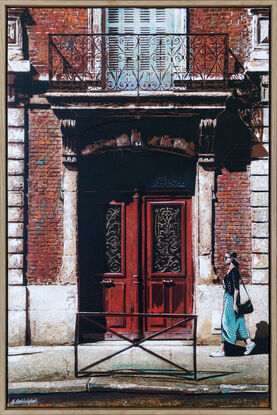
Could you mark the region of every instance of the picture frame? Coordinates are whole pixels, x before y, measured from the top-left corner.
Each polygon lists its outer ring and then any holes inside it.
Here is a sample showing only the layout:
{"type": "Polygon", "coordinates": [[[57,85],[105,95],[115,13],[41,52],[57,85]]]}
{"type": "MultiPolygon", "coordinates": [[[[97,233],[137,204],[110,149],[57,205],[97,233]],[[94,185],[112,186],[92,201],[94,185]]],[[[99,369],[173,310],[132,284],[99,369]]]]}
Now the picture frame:
{"type": "MultiPolygon", "coordinates": [[[[223,401],[216,407],[211,407],[208,400],[203,399],[205,407],[195,406],[189,408],[176,405],[168,406],[166,402],[166,395],[155,397],[153,408],[150,399],[145,406],[142,398],[135,401],[136,407],[125,407],[123,398],[111,402],[108,392],[101,392],[101,404],[97,407],[79,406],[61,406],[57,407],[45,404],[31,409],[35,413],[49,412],[54,414],[69,413],[117,414],[122,412],[127,414],[146,413],[159,414],[168,411],[178,414],[193,413],[198,414],[221,413],[225,414],[242,413],[256,413],[273,414],[277,411],[276,396],[276,282],[274,277],[276,273],[276,160],[276,113],[275,109],[276,103],[276,76],[273,69],[276,62],[276,51],[274,47],[276,40],[276,32],[277,6],[273,0],[249,1],[238,1],[234,0],[231,6],[236,8],[243,7],[247,8],[264,7],[269,7],[271,15],[270,40],[270,86],[269,90],[270,122],[270,173],[269,177],[270,183],[270,230],[269,235],[270,245],[269,258],[270,280],[270,299],[269,303],[270,319],[270,351],[269,355],[270,361],[270,405],[266,407],[246,407],[244,402],[241,408],[230,406],[223,401]],[[162,404],[158,407],[159,399],[162,404]],[[116,401],[118,406],[113,406],[116,401]]],[[[1,222],[2,230],[1,234],[2,276],[0,280],[1,288],[1,318],[1,368],[2,372],[1,381],[1,413],[16,412],[29,413],[28,407],[6,405],[8,383],[7,372],[8,367],[7,356],[8,345],[7,341],[8,325],[8,285],[6,276],[8,267],[8,251],[7,247],[8,231],[7,225],[8,221],[7,212],[7,168],[8,152],[7,133],[8,129],[7,116],[7,94],[12,97],[14,93],[11,89],[6,93],[9,82],[7,78],[7,58],[2,51],[2,70],[0,75],[2,91],[1,97],[2,101],[1,118],[4,133],[1,142],[1,164],[2,168],[1,177],[1,222]]],[[[80,7],[84,8],[123,7],[135,6],[133,2],[128,0],[121,1],[113,0],[113,2],[88,0],[78,0],[77,4],[71,0],[47,0],[42,3],[35,0],[2,0],[1,5],[1,20],[2,24],[1,37],[2,50],[7,51],[6,35],[8,31],[6,13],[8,7],[36,8],[61,7],[72,8],[80,7]]],[[[135,7],[182,7],[197,7],[201,8],[216,7],[230,7],[230,3],[224,0],[212,1],[208,0],[178,1],[179,2],[167,0],[162,3],[155,1],[148,2],[144,0],[137,0],[135,7]]],[[[263,16],[256,15],[252,33],[257,34],[257,41],[255,45],[255,53],[259,54],[262,48],[264,24],[263,16]],[[259,25],[261,21],[261,32],[259,25]]],[[[14,23],[9,32],[13,47],[20,49],[19,20],[14,17],[14,23]]],[[[214,331],[219,334],[217,321],[218,317],[214,316],[215,320],[214,331]]],[[[64,197],[62,188],[60,197],[64,197]]],[[[242,398],[247,400],[247,394],[242,398]]],[[[20,399],[24,399],[20,394],[20,399]]]]}

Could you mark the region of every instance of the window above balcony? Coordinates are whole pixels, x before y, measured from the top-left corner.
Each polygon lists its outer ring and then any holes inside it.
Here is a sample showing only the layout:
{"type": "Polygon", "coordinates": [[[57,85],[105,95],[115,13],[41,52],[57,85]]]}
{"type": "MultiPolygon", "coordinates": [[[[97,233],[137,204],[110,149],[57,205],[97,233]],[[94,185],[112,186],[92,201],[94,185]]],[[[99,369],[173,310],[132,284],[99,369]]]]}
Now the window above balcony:
{"type": "Polygon", "coordinates": [[[104,10],[105,16],[104,18],[105,24],[102,31],[113,34],[117,33],[124,34],[152,34],[165,33],[172,34],[174,33],[183,34],[187,33],[187,10],[184,8],[127,8],[107,8],[104,10]]]}
{"type": "Polygon", "coordinates": [[[250,59],[250,63],[247,68],[251,71],[261,71],[268,72],[269,68],[269,43],[270,29],[269,8],[257,8],[251,9],[252,19],[252,50],[250,59]]]}

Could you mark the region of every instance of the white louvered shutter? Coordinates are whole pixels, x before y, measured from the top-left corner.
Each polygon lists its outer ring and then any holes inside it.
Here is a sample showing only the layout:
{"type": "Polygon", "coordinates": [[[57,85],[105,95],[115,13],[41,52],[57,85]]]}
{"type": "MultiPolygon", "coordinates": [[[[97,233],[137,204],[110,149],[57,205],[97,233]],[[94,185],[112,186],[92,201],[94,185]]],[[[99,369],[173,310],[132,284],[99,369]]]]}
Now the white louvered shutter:
{"type": "Polygon", "coordinates": [[[141,35],[162,34],[174,34],[174,9],[164,8],[159,9],[149,8],[106,8],[106,32],[111,35],[108,40],[107,71],[107,76],[111,83],[115,82],[123,88],[134,89],[138,88],[138,83],[148,89],[147,86],[157,87],[161,78],[165,79],[165,71],[170,72],[170,39],[163,36],[112,36],[118,34],[137,34],[141,35]]]}

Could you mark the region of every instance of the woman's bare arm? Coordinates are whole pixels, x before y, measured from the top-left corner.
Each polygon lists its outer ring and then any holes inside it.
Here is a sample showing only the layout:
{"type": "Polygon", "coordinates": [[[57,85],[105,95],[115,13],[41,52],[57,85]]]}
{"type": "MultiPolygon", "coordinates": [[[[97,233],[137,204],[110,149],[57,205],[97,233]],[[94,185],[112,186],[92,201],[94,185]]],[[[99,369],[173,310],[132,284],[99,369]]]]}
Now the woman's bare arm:
{"type": "Polygon", "coordinates": [[[237,313],[238,311],[237,305],[236,303],[237,301],[237,297],[239,292],[236,288],[234,291],[234,309],[237,313]]]}

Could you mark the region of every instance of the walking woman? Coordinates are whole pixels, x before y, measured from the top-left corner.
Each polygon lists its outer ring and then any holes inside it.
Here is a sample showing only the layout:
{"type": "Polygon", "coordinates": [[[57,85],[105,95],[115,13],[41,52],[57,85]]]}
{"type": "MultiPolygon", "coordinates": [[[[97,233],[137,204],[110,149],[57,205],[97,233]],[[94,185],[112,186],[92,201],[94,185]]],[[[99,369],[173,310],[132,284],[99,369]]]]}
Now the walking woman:
{"type": "Polygon", "coordinates": [[[229,266],[228,271],[223,281],[223,288],[225,289],[224,298],[224,307],[222,317],[222,340],[221,349],[210,354],[211,357],[221,357],[225,356],[224,343],[225,342],[235,345],[237,340],[244,340],[246,344],[246,350],[243,355],[249,355],[255,346],[255,343],[250,340],[249,332],[245,322],[244,315],[238,313],[238,309],[236,305],[240,303],[239,286],[239,281],[240,277],[239,270],[239,264],[237,260],[236,261],[237,255],[235,252],[227,252],[224,257],[225,264],[229,266]]]}

